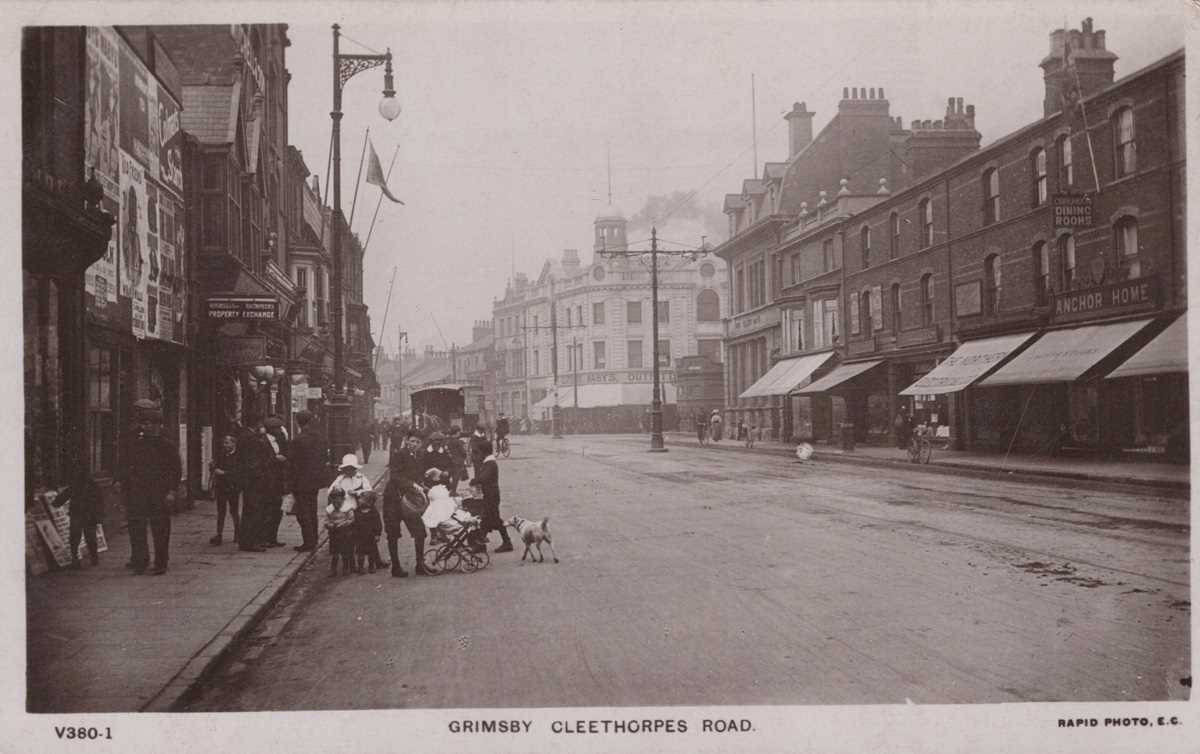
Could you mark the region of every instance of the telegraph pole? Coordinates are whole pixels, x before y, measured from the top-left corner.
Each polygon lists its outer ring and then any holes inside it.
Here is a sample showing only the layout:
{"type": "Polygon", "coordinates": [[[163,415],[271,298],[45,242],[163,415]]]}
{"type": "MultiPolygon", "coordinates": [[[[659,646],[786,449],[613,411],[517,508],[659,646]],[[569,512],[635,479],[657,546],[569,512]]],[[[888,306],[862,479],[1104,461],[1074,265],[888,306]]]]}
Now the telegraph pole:
{"type": "Polygon", "coordinates": [[[550,314],[552,337],[551,363],[552,369],[554,403],[551,416],[552,439],[562,439],[559,425],[560,419],[560,409],[558,391],[558,354],[556,302],[554,296],[554,279],[550,278],[550,314]]]}

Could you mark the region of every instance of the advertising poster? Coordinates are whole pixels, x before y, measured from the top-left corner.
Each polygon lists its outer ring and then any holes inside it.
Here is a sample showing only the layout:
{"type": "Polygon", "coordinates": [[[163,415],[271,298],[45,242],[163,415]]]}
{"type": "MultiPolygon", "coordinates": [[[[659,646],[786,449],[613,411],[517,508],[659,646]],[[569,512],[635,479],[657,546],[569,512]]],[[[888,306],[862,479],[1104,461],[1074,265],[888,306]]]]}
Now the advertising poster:
{"type": "Polygon", "coordinates": [[[121,284],[121,295],[131,298],[132,308],[132,333],[139,338],[146,338],[147,294],[147,281],[150,273],[147,231],[147,195],[144,168],[130,155],[122,150],[120,154],[120,203],[118,227],[120,240],[121,284]]]}
{"type": "Polygon", "coordinates": [[[159,225],[159,189],[148,179],[145,184],[146,190],[147,212],[146,239],[146,250],[148,257],[148,263],[146,279],[146,309],[145,334],[147,338],[160,338],[159,323],[159,282],[162,271],[160,262],[158,229],[159,225]]]}
{"type": "MultiPolygon", "coordinates": [[[[94,174],[104,191],[103,205],[105,210],[116,215],[119,205],[119,139],[118,114],[119,46],[112,28],[88,27],[87,32],[87,67],[85,101],[85,176],[94,174]]],[[[97,303],[115,303],[117,299],[117,269],[118,239],[113,237],[104,256],[90,267],[85,278],[86,291],[95,297],[97,303]]]]}
{"type": "Polygon", "coordinates": [[[157,149],[152,151],[150,147],[151,132],[150,127],[151,97],[150,76],[145,66],[129,49],[122,47],[120,54],[119,114],[120,149],[135,158],[144,167],[157,166],[157,149]]]}
{"type": "Polygon", "coordinates": [[[180,130],[180,107],[166,89],[159,86],[157,90],[158,154],[158,170],[157,177],[164,185],[178,194],[182,194],[182,165],[181,148],[182,138],[180,130]]]}
{"type": "Polygon", "coordinates": [[[185,261],[185,216],[183,204],[180,200],[172,203],[173,211],[172,239],[173,261],[172,314],[173,318],[172,339],[177,343],[184,344],[186,331],[184,319],[186,308],[186,277],[184,273],[185,261]]]}
{"type": "Polygon", "coordinates": [[[163,340],[177,340],[175,310],[177,303],[175,292],[180,276],[179,256],[174,243],[176,236],[176,225],[175,204],[165,190],[159,194],[158,213],[158,252],[160,269],[158,283],[158,336],[163,340]]]}
{"type": "Polygon", "coordinates": [[[188,426],[185,422],[178,425],[178,452],[180,457],[182,482],[185,486],[189,478],[188,469],[188,426]]]}

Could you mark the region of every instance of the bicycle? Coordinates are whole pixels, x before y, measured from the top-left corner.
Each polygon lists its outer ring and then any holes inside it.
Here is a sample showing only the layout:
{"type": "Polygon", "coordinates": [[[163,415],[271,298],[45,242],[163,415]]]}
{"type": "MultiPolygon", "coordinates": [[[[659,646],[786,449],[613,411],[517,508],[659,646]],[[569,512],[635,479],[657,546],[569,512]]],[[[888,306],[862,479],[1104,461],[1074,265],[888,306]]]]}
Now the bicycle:
{"type": "Polygon", "coordinates": [[[507,435],[506,435],[499,438],[497,442],[497,455],[504,458],[510,457],[511,447],[509,439],[507,435]]]}
{"type": "Polygon", "coordinates": [[[697,427],[697,436],[699,445],[703,447],[707,445],[709,441],[707,426],[697,427]]]}
{"type": "Polygon", "coordinates": [[[908,450],[909,461],[913,463],[928,464],[931,460],[933,444],[932,431],[925,425],[914,427],[908,450]]]}

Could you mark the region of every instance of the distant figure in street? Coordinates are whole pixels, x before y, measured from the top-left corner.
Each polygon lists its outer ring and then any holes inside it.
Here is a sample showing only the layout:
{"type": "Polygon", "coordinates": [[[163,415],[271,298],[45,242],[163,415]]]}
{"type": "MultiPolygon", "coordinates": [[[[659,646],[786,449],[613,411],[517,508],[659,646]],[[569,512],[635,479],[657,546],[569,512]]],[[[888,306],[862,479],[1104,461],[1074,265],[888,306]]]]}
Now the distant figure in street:
{"type": "Polygon", "coordinates": [[[499,531],[503,543],[494,552],[498,553],[511,552],[513,547],[500,513],[499,467],[494,455],[491,443],[485,440],[481,450],[487,454],[481,463],[476,466],[476,474],[471,484],[480,487],[483,503],[482,530],[485,536],[492,531],[499,531]]]}
{"type": "Polygon", "coordinates": [[[161,436],[163,416],[155,402],[143,398],[134,404],[138,432],[130,447],[129,452],[119,476],[126,509],[131,551],[130,568],[137,574],[145,573],[149,563],[149,552],[147,544],[147,525],[151,530],[154,542],[154,575],[166,574],[169,559],[170,515],[175,499],[175,490],[181,480],[181,464],[177,448],[161,436]]]}
{"type": "Polygon", "coordinates": [[[317,514],[319,491],[327,485],[329,477],[328,452],[325,440],[309,411],[300,411],[295,417],[299,432],[291,445],[289,455],[291,491],[295,499],[293,511],[301,530],[302,544],[293,548],[301,552],[315,550],[318,541],[317,514]]]}
{"type": "Polygon", "coordinates": [[[903,450],[907,450],[911,441],[912,427],[912,423],[905,407],[900,407],[893,422],[893,427],[895,436],[896,448],[903,450]]]}
{"type": "Polygon", "coordinates": [[[752,423],[750,426],[745,429],[745,444],[747,448],[753,448],[756,440],[757,439],[758,429],[756,425],[752,423]]]}
{"type": "Polygon", "coordinates": [[[706,414],[702,411],[696,413],[694,417],[695,429],[697,436],[698,442],[702,445],[706,444],[708,437],[708,419],[706,414]]]}
{"type": "Polygon", "coordinates": [[[710,437],[713,442],[719,442],[722,438],[722,420],[718,410],[714,409],[711,413],[711,417],[709,421],[710,425],[710,437]]]}
{"type": "Polygon", "coordinates": [[[234,543],[239,542],[240,530],[239,503],[243,482],[242,458],[238,451],[237,441],[232,434],[227,434],[221,438],[216,457],[209,466],[214,479],[213,488],[217,509],[216,534],[210,540],[211,545],[218,546],[222,544],[224,526],[227,510],[232,523],[234,543]]]}
{"type": "Polygon", "coordinates": [[[354,503],[344,490],[336,487],[330,491],[327,499],[325,527],[329,532],[331,563],[331,576],[337,576],[339,560],[342,565],[342,575],[348,575],[354,567],[354,536],[355,514],[354,503]]]}
{"type": "Polygon", "coordinates": [[[354,536],[355,572],[361,575],[365,566],[369,573],[375,573],[378,568],[388,564],[381,562],[378,550],[378,541],[382,531],[382,522],[377,504],[377,493],[371,489],[359,495],[357,507],[355,511],[354,536]]]}
{"type": "Polygon", "coordinates": [[[92,566],[99,565],[97,542],[97,528],[103,517],[103,495],[99,486],[86,470],[76,470],[79,478],[76,482],[63,489],[55,498],[52,504],[58,507],[68,504],[69,528],[69,544],[72,563],[71,568],[80,570],[79,547],[82,540],[86,542],[92,566]]]}
{"type": "Polygon", "coordinates": [[[368,421],[364,421],[359,427],[357,432],[359,443],[362,449],[363,464],[369,463],[371,453],[373,446],[373,429],[372,424],[368,421]]]}
{"type": "Polygon", "coordinates": [[[268,485],[270,490],[269,499],[264,499],[261,514],[262,527],[260,544],[265,547],[280,547],[285,544],[278,539],[278,532],[283,516],[281,506],[283,494],[288,490],[288,441],[281,418],[272,415],[264,421],[265,438],[271,449],[270,459],[267,465],[268,485]]]}
{"type": "Polygon", "coordinates": [[[468,442],[468,451],[471,464],[475,475],[478,476],[480,471],[480,467],[487,455],[491,454],[491,444],[486,437],[486,427],[482,424],[478,424],[468,442]]]}
{"type": "Polygon", "coordinates": [[[451,462],[450,479],[448,489],[452,495],[456,494],[459,481],[467,478],[467,450],[460,436],[460,431],[457,426],[451,428],[445,446],[451,462]]]}

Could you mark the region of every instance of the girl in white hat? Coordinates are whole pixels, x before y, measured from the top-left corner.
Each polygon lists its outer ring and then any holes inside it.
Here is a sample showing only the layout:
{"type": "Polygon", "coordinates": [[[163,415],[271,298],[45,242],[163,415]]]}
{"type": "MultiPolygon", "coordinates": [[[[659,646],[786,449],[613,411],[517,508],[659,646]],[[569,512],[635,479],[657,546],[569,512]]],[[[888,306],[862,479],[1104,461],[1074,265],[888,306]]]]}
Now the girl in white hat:
{"type": "Polygon", "coordinates": [[[343,490],[347,496],[347,504],[352,509],[357,507],[358,496],[363,492],[371,490],[370,482],[361,472],[361,468],[355,454],[349,453],[342,457],[338,475],[330,486],[330,491],[336,488],[343,490]]]}

